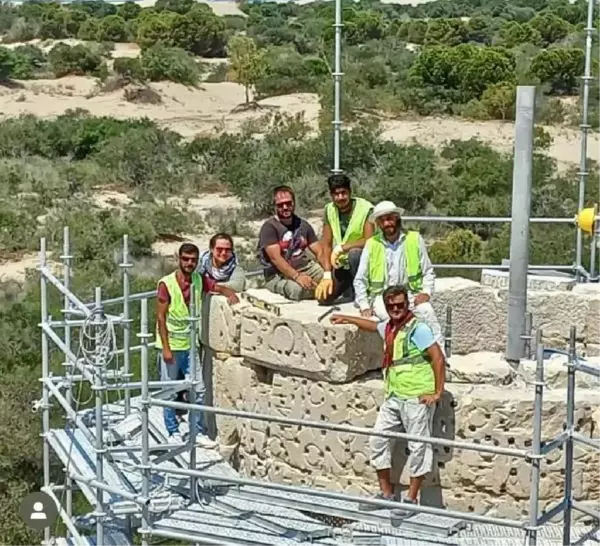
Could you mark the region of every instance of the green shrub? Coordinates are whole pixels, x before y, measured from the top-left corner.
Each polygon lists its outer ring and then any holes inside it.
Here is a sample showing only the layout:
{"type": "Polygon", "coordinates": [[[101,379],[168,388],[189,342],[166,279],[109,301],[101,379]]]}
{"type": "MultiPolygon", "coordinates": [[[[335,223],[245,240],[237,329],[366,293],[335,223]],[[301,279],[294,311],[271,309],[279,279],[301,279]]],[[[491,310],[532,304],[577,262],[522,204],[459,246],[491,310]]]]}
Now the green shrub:
{"type": "Polygon", "coordinates": [[[141,65],[144,72],[150,81],[156,81],[169,80],[175,82],[193,86],[198,84],[200,76],[200,68],[198,64],[190,54],[180,48],[165,47],[161,45],[157,45],[143,51],[141,57],[141,65]]]}
{"type": "Polygon", "coordinates": [[[96,37],[97,41],[118,42],[127,42],[130,38],[125,19],[118,15],[111,15],[100,20],[96,37]]]}
{"type": "Polygon", "coordinates": [[[9,49],[4,47],[0,47],[0,82],[9,79],[12,73],[15,61],[13,53],[9,49]]]}
{"type": "Polygon", "coordinates": [[[113,71],[123,77],[128,81],[135,82],[143,82],[147,79],[143,69],[139,58],[129,58],[123,57],[114,59],[113,71]]]}
{"type": "Polygon", "coordinates": [[[52,48],[48,55],[50,66],[56,78],[68,75],[83,75],[88,74],[95,75],[99,74],[104,64],[103,60],[100,54],[94,52],[88,47],[80,44],[75,46],[59,43],[52,48]]]}

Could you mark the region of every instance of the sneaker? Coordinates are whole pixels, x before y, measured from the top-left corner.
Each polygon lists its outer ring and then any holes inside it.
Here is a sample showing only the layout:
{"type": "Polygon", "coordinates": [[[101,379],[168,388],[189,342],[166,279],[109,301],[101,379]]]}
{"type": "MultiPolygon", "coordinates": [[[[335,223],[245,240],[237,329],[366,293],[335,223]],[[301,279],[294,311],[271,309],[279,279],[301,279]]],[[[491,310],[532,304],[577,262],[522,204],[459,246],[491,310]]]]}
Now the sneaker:
{"type": "MultiPolygon", "coordinates": [[[[382,510],[387,509],[384,507],[360,502],[358,509],[361,511],[369,511],[382,510]]],[[[388,497],[383,495],[382,493],[379,493],[371,498],[374,500],[381,500],[394,501],[395,499],[393,495],[388,497]]]]}
{"type": "Polygon", "coordinates": [[[202,434],[197,434],[196,439],[196,446],[201,448],[208,449],[213,449],[217,448],[219,444],[215,441],[211,439],[207,436],[202,434]]]}
{"type": "MultiPolygon", "coordinates": [[[[401,508],[391,509],[391,513],[390,515],[393,523],[395,519],[404,519],[410,516],[418,514],[416,512],[412,511],[401,508]]],[[[410,498],[405,498],[400,501],[402,505],[403,504],[415,506],[418,504],[410,498]]]]}
{"type": "Polygon", "coordinates": [[[177,432],[170,434],[168,439],[168,443],[173,444],[181,444],[185,443],[185,441],[182,434],[178,431],[177,432]]]}

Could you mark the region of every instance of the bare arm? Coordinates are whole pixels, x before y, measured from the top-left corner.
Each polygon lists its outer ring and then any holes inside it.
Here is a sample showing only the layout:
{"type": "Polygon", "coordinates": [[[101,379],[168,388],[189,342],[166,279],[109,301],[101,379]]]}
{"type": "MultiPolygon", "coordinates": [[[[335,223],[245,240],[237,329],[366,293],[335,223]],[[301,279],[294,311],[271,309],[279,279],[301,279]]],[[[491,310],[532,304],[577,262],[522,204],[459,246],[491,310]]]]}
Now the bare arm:
{"type": "Polygon", "coordinates": [[[299,272],[290,265],[284,258],[281,253],[280,245],[276,243],[265,247],[265,252],[272,264],[281,274],[290,279],[295,280],[299,276],[299,272]]]}
{"type": "Polygon", "coordinates": [[[331,316],[331,322],[335,324],[349,324],[357,326],[359,329],[370,332],[377,332],[377,322],[373,320],[366,318],[358,317],[350,315],[339,314],[335,314],[331,316]]]}
{"type": "Polygon", "coordinates": [[[317,241],[310,245],[309,244],[309,248],[315,255],[319,264],[320,264],[324,271],[331,271],[331,266],[329,262],[329,254],[325,254],[324,248],[320,241],[317,241]]]}
{"type": "Polygon", "coordinates": [[[440,398],[444,390],[445,380],[445,358],[438,343],[434,343],[427,349],[427,353],[432,363],[435,381],[435,395],[440,398]]]}
{"type": "Polygon", "coordinates": [[[168,333],[166,325],[166,317],[168,310],[169,306],[169,302],[162,301],[159,299],[157,299],[157,306],[156,311],[158,331],[162,343],[163,351],[170,352],[170,347],[168,337],[168,333]]]}
{"type": "MultiPolygon", "coordinates": [[[[332,248],[333,236],[331,228],[328,224],[323,224],[323,233],[322,237],[321,242],[322,251],[325,257],[330,257],[332,252],[332,248]]],[[[326,258],[326,262],[324,266],[324,271],[331,271],[331,267],[330,260],[326,258]]]]}

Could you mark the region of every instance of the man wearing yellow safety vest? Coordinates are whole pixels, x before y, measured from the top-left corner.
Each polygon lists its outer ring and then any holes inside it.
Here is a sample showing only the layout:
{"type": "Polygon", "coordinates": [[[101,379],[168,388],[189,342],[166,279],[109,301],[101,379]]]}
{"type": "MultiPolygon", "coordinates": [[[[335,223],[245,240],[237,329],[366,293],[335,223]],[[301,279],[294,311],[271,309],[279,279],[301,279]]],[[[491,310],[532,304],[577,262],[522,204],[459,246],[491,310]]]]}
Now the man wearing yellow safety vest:
{"type": "Polygon", "coordinates": [[[401,221],[401,211],[392,201],[382,201],[376,205],[370,218],[378,228],[376,234],[367,241],[363,250],[358,270],[354,280],[355,300],[363,317],[377,316],[381,321],[388,318],[382,298],[382,293],[389,285],[404,285],[408,288],[410,306],[416,316],[430,326],[438,343],[443,346],[441,328],[430,300],[435,285],[435,274],[423,239],[417,231],[403,231],[401,221]]]}
{"type": "MultiPolygon", "coordinates": [[[[196,403],[204,405],[205,391],[200,354],[201,348],[196,339],[196,362],[190,363],[191,336],[190,315],[189,307],[193,290],[196,309],[200,315],[202,296],[202,277],[196,271],[199,259],[199,249],[195,244],[184,243],[178,251],[179,265],[177,270],[162,278],[158,281],[156,343],[161,381],[180,380],[187,376],[191,365],[196,366],[196,378],[199,382],[196,388],[196,403]]],[[[208,437],[203,412],[195,413],[195,423],[189,425],[196,427],[196,446],[211,449],[217,447],[217,443],[208,437]]],[[[176,409],[164,408],[164,422],[170,438],[170,443],[183,443],[184,439],[180,432],[176,409]]]]}
{"type": "MultiPolygon", "coordinates": [[[[384,377],[385,399],[379,411],[374,429],[378,432],[401,432],[403,428],[407,434],[418,437],[431,437],[435,407],[443,394],[445,377],[444,370],[445,358],[430,328],[409,310],[409,292],[404,286],[390,286],[381,295],[390,320],[377,322],[373,319],[339,314],[332,314],[331,322],[335,324],[352,324],[365,331],[378,332],[384,341],[383,373],[384,377]]],[[[410,478],[408,491],[402,502],[414,505],[418,503],[418,497],[424,478],[433,468],[433,445],[415,440],[408,440],[409,457],[408,464],[410,478]]],[[[370,441],[371,463],[376,470],[381,492],[376,498],[387,500],[395,500],[394,489],[391,480],[392,454],[391,446],[393,439],[371,436],[370,441]]],[[[412,512],[400,508],[394,511],[394,515],[405,516],[412,512]]],[[[361,510],[378,509],[372,505],[361,505],[361,510]]]]}
{"type": "Polygon", "coordinates": [[[352,196],[350,178],[344,174],[331,174],[328,179],[329,191],[332,201],[326,205],[325,210],[322,240],[323,251],[327,259],[325,272],[333,272],[333,279],[328,281],[326,277],[316,289],[316,298],[327,303],[334,302],[337,298],[346,293],[354,300],[353,281],[357,271],[365,241],[374,234],[374,225],[369,221],[369,217],[373,210],[373,205],[367,200],[352,196]]]}

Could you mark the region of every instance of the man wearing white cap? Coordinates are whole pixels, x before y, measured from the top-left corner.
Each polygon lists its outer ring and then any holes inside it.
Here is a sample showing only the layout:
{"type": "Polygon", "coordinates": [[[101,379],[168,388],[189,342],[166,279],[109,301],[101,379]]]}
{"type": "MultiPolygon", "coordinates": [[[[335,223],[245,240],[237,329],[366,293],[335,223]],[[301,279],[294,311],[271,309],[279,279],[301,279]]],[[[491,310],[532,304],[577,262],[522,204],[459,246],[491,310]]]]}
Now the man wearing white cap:
{"type": "Polygon", "coordinates": [[[403,211],[390,201],[381,201],[375,207],[369,220],[377,225],[378,231],[365,244],[356,276],[354,280],[355,300],[363,317],[375,316],[381,320],[388,320],[388,316],[381,295],[388,286],[403,285],[408,288],[410,305],[415,315],[430,326],[436,340],[443,348],[443,339],[441,328],[430,300],[435,285],[435,274],[423,239],[418,232],[402,230],[401,215],[403,211]]]}

